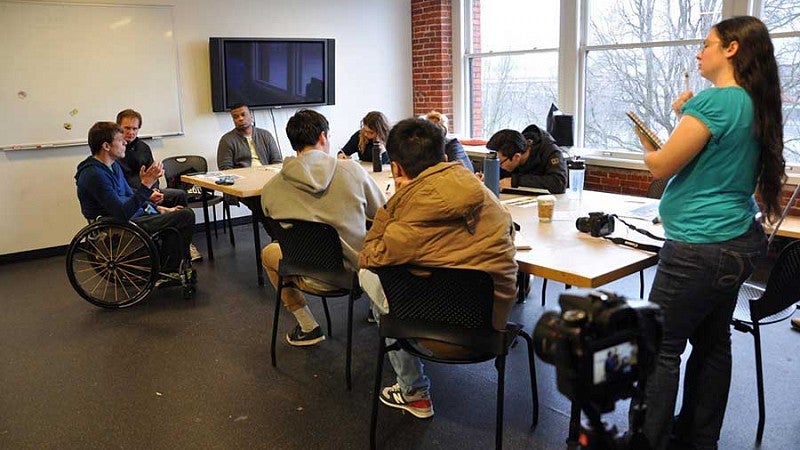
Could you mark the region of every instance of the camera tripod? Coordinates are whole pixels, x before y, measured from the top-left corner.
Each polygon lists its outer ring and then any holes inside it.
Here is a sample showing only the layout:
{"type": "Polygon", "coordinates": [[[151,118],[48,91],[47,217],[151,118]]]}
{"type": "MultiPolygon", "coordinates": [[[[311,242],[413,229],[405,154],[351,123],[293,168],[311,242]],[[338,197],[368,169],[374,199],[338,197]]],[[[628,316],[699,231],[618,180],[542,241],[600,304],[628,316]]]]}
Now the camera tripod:
{"type": "Polygon", "coordinates": [[[579,448],[611,450],[621,449],[642,450],[648,450],[652,449],[642,429],[646,412],[646,405],[644,399],[645,380],[640,378],[631,400],[632,404],[630,418],[630,429],[628,433],[620,433],[615,425],[608,424],[602,421],[602,413],[600,407],[592,401],[572,401],[569,430],[567,441],[569,449],[579,448]],[[581,411],[589,422],[581,423],[581,411]]]}

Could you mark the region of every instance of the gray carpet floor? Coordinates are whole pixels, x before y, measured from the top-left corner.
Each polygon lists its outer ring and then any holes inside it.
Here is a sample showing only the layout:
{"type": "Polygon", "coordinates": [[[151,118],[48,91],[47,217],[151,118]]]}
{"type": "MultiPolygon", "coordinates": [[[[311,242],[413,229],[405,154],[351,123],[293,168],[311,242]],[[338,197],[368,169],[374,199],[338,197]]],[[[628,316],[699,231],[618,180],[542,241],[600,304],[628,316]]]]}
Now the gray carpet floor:
{"type": "MultiPolygon", "coordinates": [[[[0,265],[0,285],[3,313],[0,317],[0,448],[195,448],[356,449],[367,448],[378,329],[365,321],[367,298],[357,302],[354,332],[353,391],[347,392],[344,381],[345,299],[331,300],[334,335],[316,347],[301,349],[278,343],[278,368],[270,367],[268,349],[274,290],[256,284],[251,229],[239,225],[235,249],[222,234],[215,244],[215,260],[195,264],[200,276],[195,299],[183,300],[180,288],[155,290],[144,302],[125,310],[102,310],[82,300],[69,286],[62,256],[0,265]]],[[[386,449],[491,448],[494,444],[496,373],[491,362],[468,366],[426,365],[432,384],[436,417],[426,421],[383,406],[379,411],[379,446],[386,449]]],[[[531,430],[530,392],[523,342],[511,351],[507,366],[504,442],[505,448],[564,449],[571,405],[556,389],[554,367],[536,359],[541,418],[537,429],[531,430]]],[[[766,377],[767,419],[763,449],[799,448],[800,416],[797,412],[800,338],[787,321],[763,328],[764,365],[766,377]]],[[[731,394],[720,444],[721,449],[754,448],[757,414],[752,336],[733,332],[734,366],[731,394]]],[[[530,330],[544,310],[540,305],[541,280],[535,279],[527,303],[515,306],[512,317],[530,330]]],[[[631,276],[607,287],[628,296],[638,296],[638,276],[631,276]]],[[[626,402],[619,402],[615,411],[603,418],[626,430],[626,402]]],[[[565,286],[549,282],[547,304],[552,309],[565,286]]],[[[280,325],[281,336],[291,329],[294,321],[284,313],[280,325]]],[[[310,302],[319,319],[324,316],[319,302],[310,302]]],[[[195,240],[204,253],[205,240],[198,234],[195,240]]],[[[394,383],[388,369],[384,384],[394,383]]],[[[646,271],[648,289],[654,271],[646,271]]]]}

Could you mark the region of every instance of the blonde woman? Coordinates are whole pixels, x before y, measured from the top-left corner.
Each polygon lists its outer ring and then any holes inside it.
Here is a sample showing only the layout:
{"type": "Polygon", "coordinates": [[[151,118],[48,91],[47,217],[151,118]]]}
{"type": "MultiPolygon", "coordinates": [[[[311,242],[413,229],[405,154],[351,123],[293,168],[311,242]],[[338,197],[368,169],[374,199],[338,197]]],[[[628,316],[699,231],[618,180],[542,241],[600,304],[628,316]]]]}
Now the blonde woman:
{"type": "Polygon", "coordinates": [[[474,172],[474,168],[463,147],[457,138],[447,136],[449,132],[449,121],[446,115],[440,112],[434,110],[419,118],[428,120],[438,126],[443,132],[445,136],[445,152],[448,161],[456,161],[460,162],[468,169],[472,172],[474,172]]]}

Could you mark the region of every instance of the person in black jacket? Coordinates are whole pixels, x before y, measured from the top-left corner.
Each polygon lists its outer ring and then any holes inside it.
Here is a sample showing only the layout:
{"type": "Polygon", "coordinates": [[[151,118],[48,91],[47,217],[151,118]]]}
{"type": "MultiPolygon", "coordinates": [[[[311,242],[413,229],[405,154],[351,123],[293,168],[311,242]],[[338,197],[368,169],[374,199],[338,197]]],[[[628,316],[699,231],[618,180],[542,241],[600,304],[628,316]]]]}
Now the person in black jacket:
{"type": "MultiPolygon", "coordinates": [[[[142,167],[149,168],[154,162],[152,151],[148,144],[138,137],[138,133],[142,125],[142,116],[139,112],[132,109],[124,109],[117,114],[116,122],[122,130],[125,143],[125,156],[117,161],[128,184],[135,193],[141,184],[140,171],[142,167]]],[[[152,201],[160,206],[167,208],[181,207],[188,208],[188,194],[185,190],[165,187],[161,189],[157,179],[152,187],[152,201]]],[[[190,243],[190,255],[193,262],[202,260],[203,256],[195,246],[190,243]]]]}
{"type": "Polygon", "coordinates": [[[368,162],[372,162],[372,148],[375,141],[381,146],[381,156],[382,164],[389,164],[389,159],[385,147],[385,143],[389,132],[390,126],[385,115],[378,111],[371,111],[362,119],[360,129],[354,133],[345,145],[340,150],[336,156],[340,159],[346,159],[357,153],[360,161],[368,162]]]}
{"type": "Polygon", "coordinates": [[[500,178],[500,188],[528,187],[546,189],[554,194],[560,194],[565,192],[567,183],[567,171],[566,162],[561,149],[550,135],[535,125],[529,125],[522,133],[509,129],[500,130],[491,137],[486,146],[490,150],[497,151],[501,169],[500,178]]]}

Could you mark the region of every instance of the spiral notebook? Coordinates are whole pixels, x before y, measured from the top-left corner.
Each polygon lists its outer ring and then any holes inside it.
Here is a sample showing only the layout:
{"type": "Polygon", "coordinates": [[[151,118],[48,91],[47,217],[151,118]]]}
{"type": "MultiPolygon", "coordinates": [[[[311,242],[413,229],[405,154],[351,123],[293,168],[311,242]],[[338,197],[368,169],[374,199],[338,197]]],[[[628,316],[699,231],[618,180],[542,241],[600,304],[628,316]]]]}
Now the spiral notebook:
{"type": "Polygon", "coordinates": [[[655,133],[655,132],[646,125],[644,123],[634,112],[628,110],[627,115],[641,131],[648,140],[653,144],[656,149],[660,149],[663,144],[659,137],[655,133]]]}

